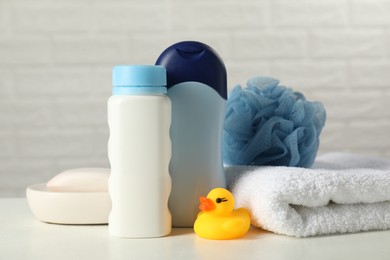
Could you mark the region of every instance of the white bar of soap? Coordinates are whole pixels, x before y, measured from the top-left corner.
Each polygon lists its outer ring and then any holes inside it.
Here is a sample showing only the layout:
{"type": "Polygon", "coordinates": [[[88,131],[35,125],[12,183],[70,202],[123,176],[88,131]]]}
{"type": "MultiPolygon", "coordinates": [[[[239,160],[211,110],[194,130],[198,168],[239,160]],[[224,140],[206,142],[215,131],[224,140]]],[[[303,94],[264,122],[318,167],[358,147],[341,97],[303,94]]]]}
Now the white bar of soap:
{"type": "Polygon", "coordinates": [[[78,168],[76,169],[71,169],[60,173],[47,182],[46,186],[48,191],[57,192],[108,192],[108,180],[110,173],[110,169],[106,168],[78,168]]]}

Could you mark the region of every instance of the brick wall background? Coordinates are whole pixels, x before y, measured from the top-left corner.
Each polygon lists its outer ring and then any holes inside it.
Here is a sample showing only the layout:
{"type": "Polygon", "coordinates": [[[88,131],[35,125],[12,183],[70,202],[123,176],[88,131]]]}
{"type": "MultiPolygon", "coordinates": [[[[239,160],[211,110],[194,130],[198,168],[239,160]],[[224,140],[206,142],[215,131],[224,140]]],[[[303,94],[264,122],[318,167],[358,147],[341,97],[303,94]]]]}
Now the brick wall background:
{"type": "Polygon", "coordinates": [[[322,137],[320,152],[343,151],[390,157],[390,1],[384,0],[240,0],[120,0],[114,1],[92,0],[0,0],[0,196],[23,196],[26,185],[47,181],[61,171],[70,168],[90,166],[109,167],[106,151],[108,128],[106,124],[106,102],[111,90],[111,67],[116,64],[151,64],[166,47],[178,41],[191,39],[205,42],[215,48],[225,60],[230,88],[239,83],[244,84],[250,76],[267,75],[280,79],[282,83],[304,93],[308,99],[322,101],[326,106],[328,118],[322,137]]]}

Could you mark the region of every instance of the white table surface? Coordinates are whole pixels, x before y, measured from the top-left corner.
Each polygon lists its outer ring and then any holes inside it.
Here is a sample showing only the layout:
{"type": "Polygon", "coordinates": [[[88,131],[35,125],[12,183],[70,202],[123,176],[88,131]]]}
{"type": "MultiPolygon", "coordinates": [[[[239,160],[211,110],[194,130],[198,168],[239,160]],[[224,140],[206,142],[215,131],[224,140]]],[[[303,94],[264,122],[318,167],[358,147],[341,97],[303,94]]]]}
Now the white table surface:
{"type": "Polygon", "coordinates": [[[58,260],[65,259],[72,260],[81,259],[85,260],[94,259],[240,259],[281,259],[285,260],[304,259],[333,259],[357,260],[361,259],[378,260],[390,260],[390,231],[380,231],[306,238],[295,238],[279,235],[253,228],[249,232],[245,237],[236,240],[222,241],[207,240],[197,237],[191,229],[174,229],[168,237],[147,239],[122,239],[109,237],[107,225],[87,225],[83,226],[46,224],[35,219],[29,209],[26,199],[22,198],[0,199],[0,259],[5,260],[29,259],[40,260],[47,259],[58,260]]]}

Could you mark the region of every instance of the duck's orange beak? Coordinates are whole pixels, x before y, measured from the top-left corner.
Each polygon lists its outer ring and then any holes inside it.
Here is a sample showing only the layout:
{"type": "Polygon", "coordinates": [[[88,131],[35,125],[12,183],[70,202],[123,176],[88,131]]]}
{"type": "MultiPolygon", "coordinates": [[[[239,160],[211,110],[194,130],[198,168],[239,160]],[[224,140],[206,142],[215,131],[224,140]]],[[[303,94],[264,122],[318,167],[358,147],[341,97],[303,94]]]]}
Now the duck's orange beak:
{"type": "Polygon", "coordinates": [[[200,200],[199,198],[201,205],[200,203],[199,209],[202,211],[210,211],[214,209],[215,209],[215,205],[212,200],[205,197],[200,197],[200,200]]]}

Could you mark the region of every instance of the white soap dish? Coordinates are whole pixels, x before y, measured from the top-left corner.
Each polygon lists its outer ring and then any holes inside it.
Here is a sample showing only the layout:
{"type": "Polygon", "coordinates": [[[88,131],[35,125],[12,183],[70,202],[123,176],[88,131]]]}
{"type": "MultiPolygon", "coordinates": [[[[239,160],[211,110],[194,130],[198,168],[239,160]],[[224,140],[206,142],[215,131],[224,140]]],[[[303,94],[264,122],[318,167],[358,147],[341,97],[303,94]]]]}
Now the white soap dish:
{"type": "Polygon", "coordinates": [[[48,191],[46,183],[30,185],[26,191],[27,200],[32,211],[36,218],[44,222],[60,224],[108,224],[108,218],[111,208],[111,200],[108,192],[104,191],[94,192],[68,192],[48,191]]]}

